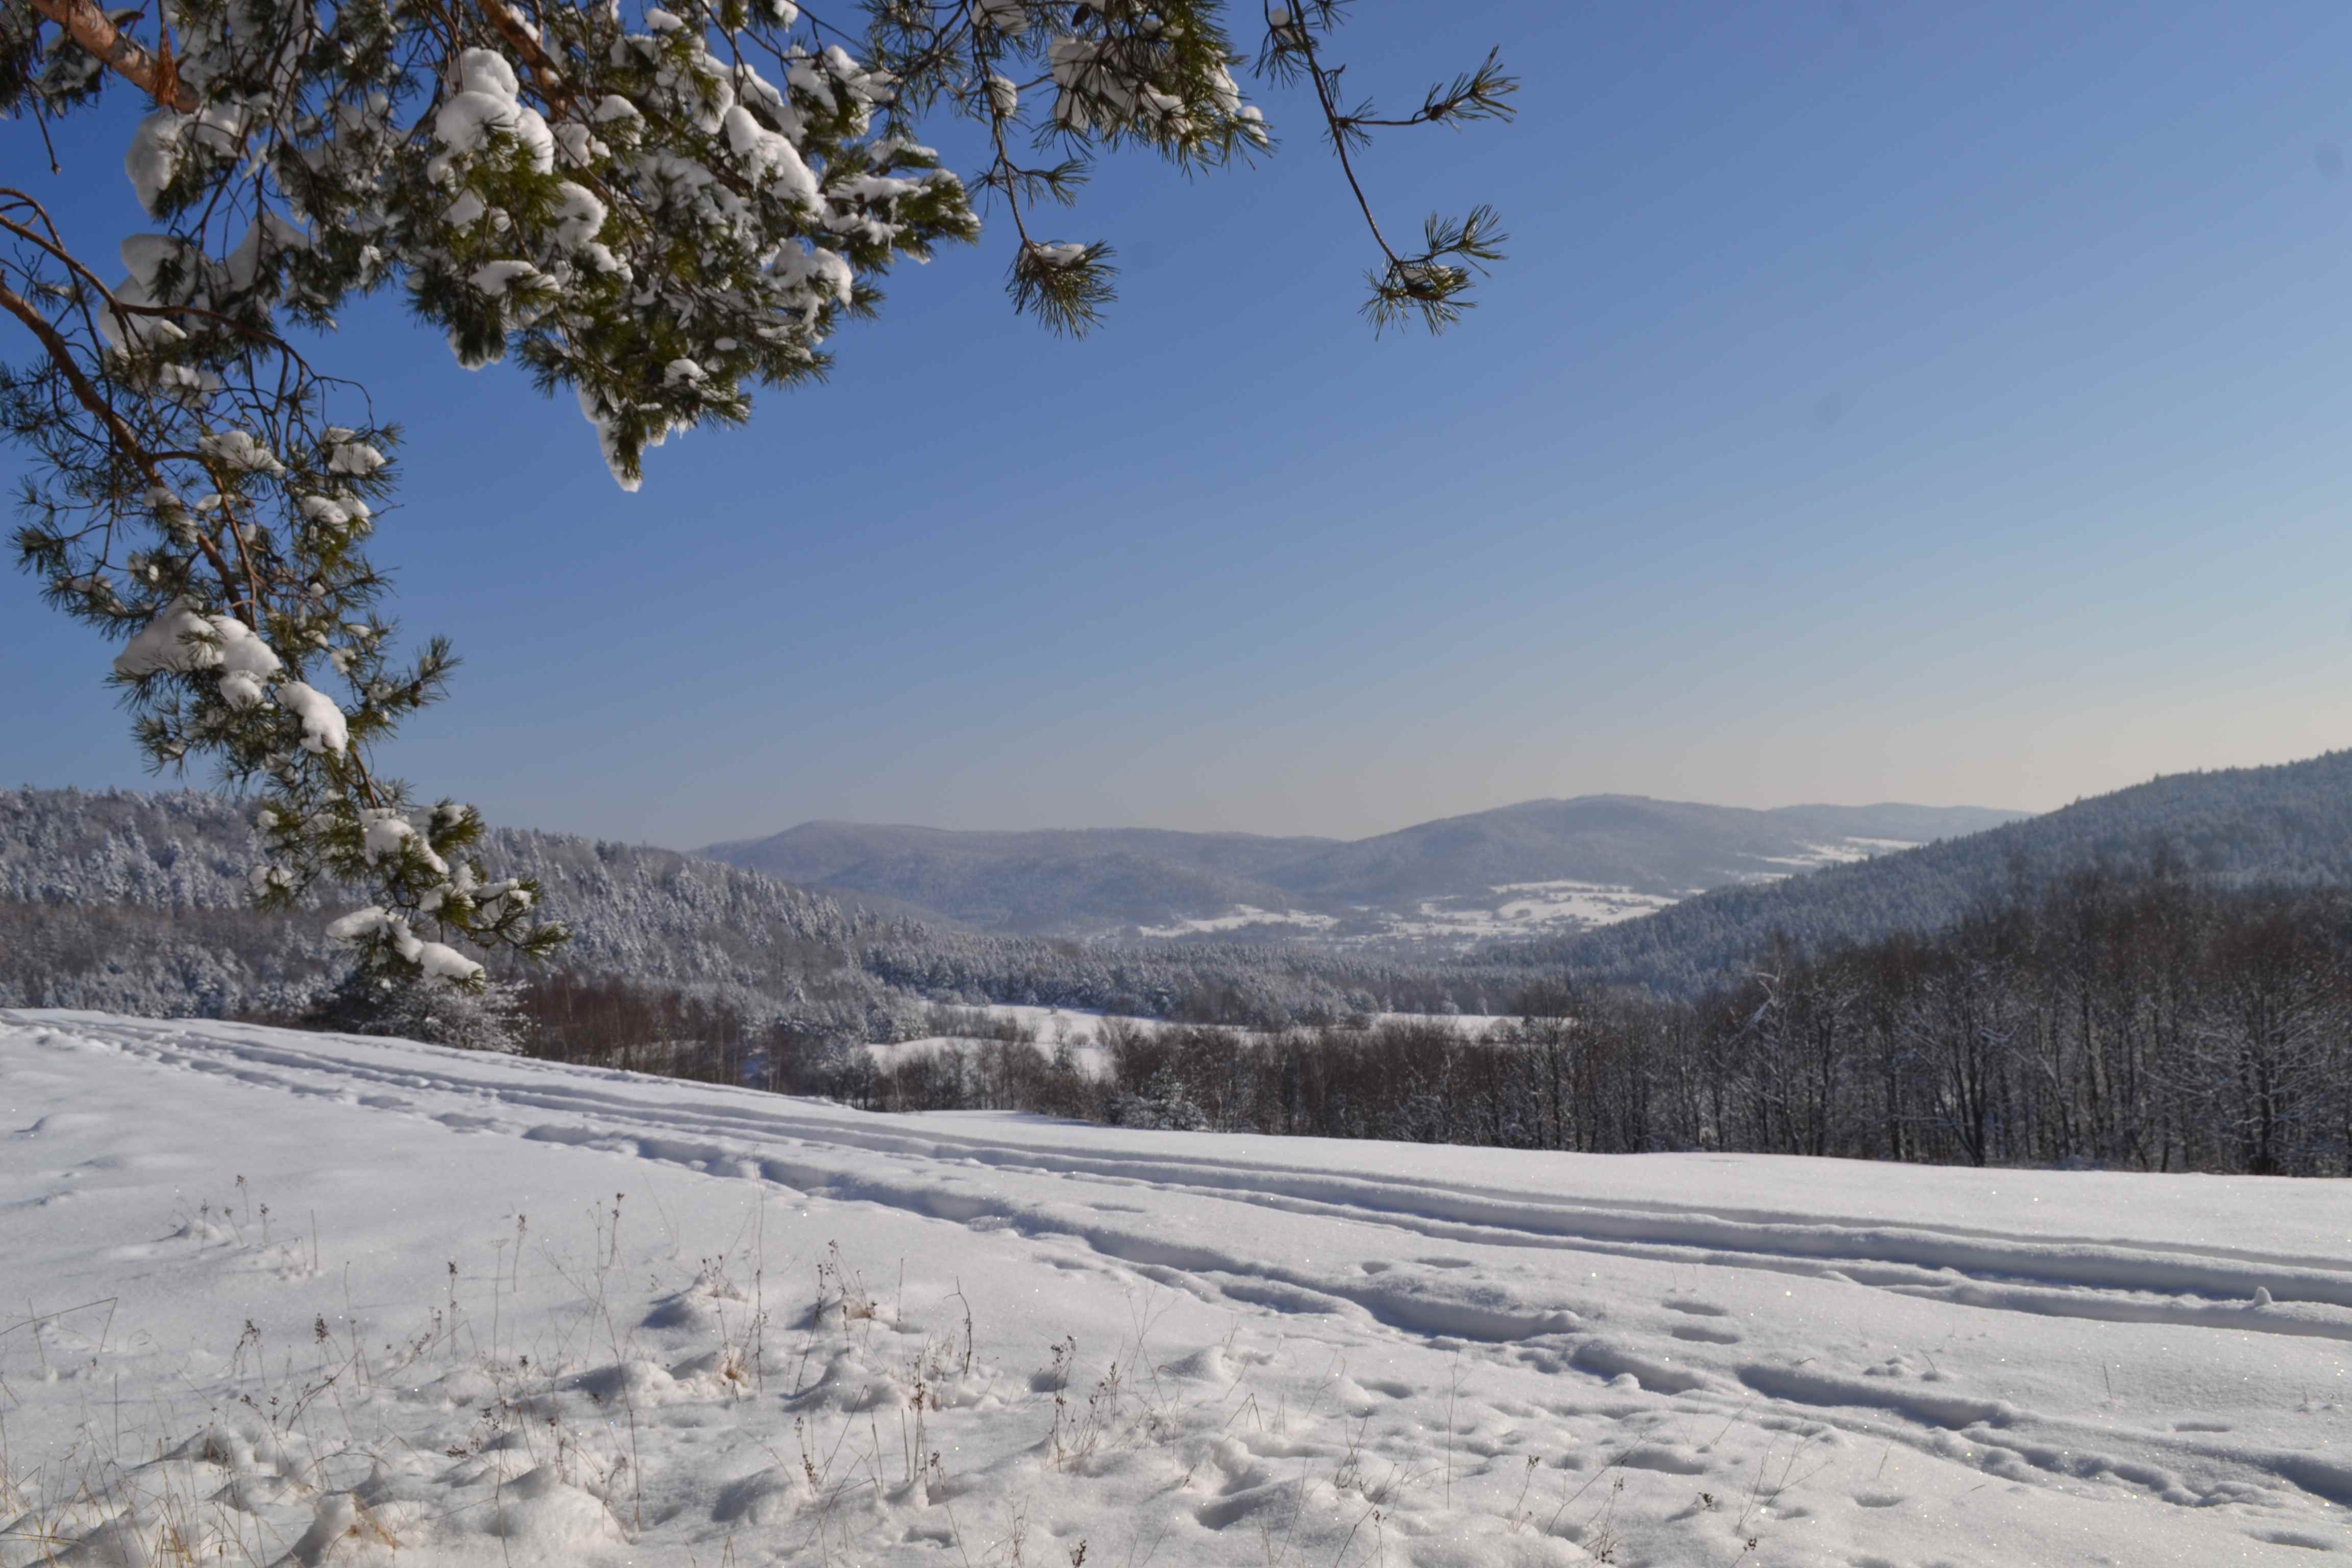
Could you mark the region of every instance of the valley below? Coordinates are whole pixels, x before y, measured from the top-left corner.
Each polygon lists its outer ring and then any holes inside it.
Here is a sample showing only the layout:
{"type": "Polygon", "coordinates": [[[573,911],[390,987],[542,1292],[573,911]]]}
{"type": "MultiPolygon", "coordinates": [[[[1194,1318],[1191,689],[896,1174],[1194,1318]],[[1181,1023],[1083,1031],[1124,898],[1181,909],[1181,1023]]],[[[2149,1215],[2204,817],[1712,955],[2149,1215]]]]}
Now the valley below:
{"type": "Polygon", "coordinates": [[[1489,940],[1563,937],[1637,918],[1717,888],[1761,885],[1830,865],[1848,864],[2019,819],[2022,814],[1969,807],[1801,806],[1764,812],[1613,795],[1528,803],[1424,824],[1356,842],[1131,829],[988,833],[840,823],[809,823],[763,839],[716,844],[697,853],[844,898],[877,898],[927,920],[983,931],[1109,940],[1277,942],[1412,955],[1461,954],[1489,940]]]}

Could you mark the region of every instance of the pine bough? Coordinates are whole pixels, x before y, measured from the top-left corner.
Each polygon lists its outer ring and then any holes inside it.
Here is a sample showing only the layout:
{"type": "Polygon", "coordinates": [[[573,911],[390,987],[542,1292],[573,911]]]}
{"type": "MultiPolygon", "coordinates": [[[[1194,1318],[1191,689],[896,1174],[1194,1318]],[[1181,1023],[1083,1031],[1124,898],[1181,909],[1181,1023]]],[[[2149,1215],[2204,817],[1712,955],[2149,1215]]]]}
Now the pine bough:
{"type": "MultiPolygon", "coordinates": [[[[467,367],[515,358],[542,391],[574,395],[617,482],[635,489],[647,452],[676,432],[747,418],[753,391],[821,376],[836,324],[872,312],[891,266],[979,234],[973,193],[1002,201],[1016,237],[1006,288],[1016,307],[1060,331],[1084,332],[1113,293],[1109,247],[1037,233],[1039,205],[1071,200],[1101,151],[1140,146],[1188,169],[1217,166],[1272,146],[1216,1],[861,0],[856,37],[785,0],[169,0],[155,12],[103,12],[89,0],[29,0],[0,9],[0,108],[51,123],[125,84],[147,100],[123,165],[157,231],[125,239],[112,281],[75,255],[31,193],[0,187],[0,303],[39,350],[0,375],[0,427],[36,456],[16,543],[50,603],[125,641],[113,667],[146,756],[160,769],[202,755],[261,798],[256,818],[269,856],[252,879],[263,904],[288,904],[323,880],[362,889],[370,901],[330,928],[384,976],[481,985],[485,969],[460,946],[544,955],[563,940],[530,880],[488,880],[468,852],[484,826],[469,806],[424,803],[370,761],[405,717],[441,694],[454,658],[439,638],[399,664],[367,543],[392,490],[398,436],[357,385],[315,370],[303,350],[352,296],[396,286],[467,367]],[[955,113],[980,128],[985,165],[967,183],[915,134],[929,111],[955,113]]],[[[1337,5],[1264,9],[1258,75],[1306,85],[1381,253],[1366,309],[1378,325],[1413,314],[1442,329],[1501,239],[1489,210],[1429,223],[1423,251],[1400,254],[1382,235],[1352,161],[1373,128],[1507,117],[1516,83],[1489,60],[1399,119],[1341,105],[1328,47],[1337,5]]]]}

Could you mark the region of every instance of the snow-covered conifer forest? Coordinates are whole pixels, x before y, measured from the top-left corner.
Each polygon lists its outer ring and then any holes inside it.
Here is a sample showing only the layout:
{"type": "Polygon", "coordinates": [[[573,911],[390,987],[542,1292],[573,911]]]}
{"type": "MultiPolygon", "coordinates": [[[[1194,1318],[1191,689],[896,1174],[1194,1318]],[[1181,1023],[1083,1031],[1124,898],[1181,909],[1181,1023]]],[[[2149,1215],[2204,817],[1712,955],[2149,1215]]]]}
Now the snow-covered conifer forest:
{"type": "MultiPolygon", "coordinates": [[[[2150,1170],[2352,1174],[2352,929],[2336,865],[2352,831],[2315,831],[2311,808],[2347,765],[2341,754],[2290,767],[2159,782],[2029,822],[1757,889],[1734,886],[1569,944],[1498,942],[1444,961],[1219,940],[1087,942],[974,933],[856,909],[722,863],[653,849],[499,828],[481,851],[495,875],[532,879],[576,932],[553,961],[502,963],[497,986],[523,983],[496,1042],[538,1055],[813,1093],[885,1110],[1027,1110],[1126,1124],[1583,1151],[1721,1150],[1973,1164],[2087,1164],[2150,1170]],[[1709,968],[1727,921],[1751,921],[1757,899],[1834,910],[1854,934],[1801,942],[1794,922],[1709,968]],[[1612,973],[1627,933],[1648,928],[1694,984],[1633,988],[1612,973]],[[2041,859],[2031,890],[1987,894],[2027,856],[2041,859]],[[1940,895],[1951,913],[1913,924],[1905,911],[1940,895]]],[[[258,918],[243,906],[248,830],[236,808],[215,796],[15,791],[0,803],[0,1004],[235,1017],[473,1041],[461,1016],[418,1016],[410,987],[380,996],[308,908],[258,918]]]]}

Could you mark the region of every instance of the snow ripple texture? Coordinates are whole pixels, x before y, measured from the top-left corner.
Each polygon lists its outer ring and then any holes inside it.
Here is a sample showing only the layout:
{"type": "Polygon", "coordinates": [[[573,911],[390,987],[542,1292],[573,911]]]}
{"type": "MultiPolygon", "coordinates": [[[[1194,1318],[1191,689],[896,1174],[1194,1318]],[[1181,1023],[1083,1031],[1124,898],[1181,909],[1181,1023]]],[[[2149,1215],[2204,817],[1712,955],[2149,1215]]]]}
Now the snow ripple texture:
{"type": "Polygon", "coordinates": [[[2352,1211],[2340,1183],[1938,1169],[1745,1156],[1602,1157],[1103,1129],[983,1112],[888,1119],[803,1100],[384,1041],[80,1014],[0,1012],[0,1563],[177,1562],[336,1563],[1623,1564],[2301,1563],[2351,1548],[2352,1211]]]}

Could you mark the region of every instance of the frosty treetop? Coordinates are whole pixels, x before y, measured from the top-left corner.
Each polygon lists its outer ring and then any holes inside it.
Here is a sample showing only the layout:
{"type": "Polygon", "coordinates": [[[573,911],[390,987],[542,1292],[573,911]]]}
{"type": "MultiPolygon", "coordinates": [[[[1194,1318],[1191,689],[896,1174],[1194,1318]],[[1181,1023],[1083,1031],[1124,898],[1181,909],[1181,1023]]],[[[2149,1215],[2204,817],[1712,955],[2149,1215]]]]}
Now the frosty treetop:
{"type": "MultiPolygon", "coordinates": [[[[403,786],[371,771],[369,748],[439,692],[452,658],[438,640],[396,669],[365,544],[390,487],[394,435],[356,385],[318,373],[289,331],[328,325],[350,295],[395,285],[468,367],[515,356],[541,390],[573,395],[618,482],[635,489],[646,451],[675,432],[749,416],[752,391],[821,375],[835,322],[873,311],[892,263],[979,234],[971,189],[1001,200],[1014,233],[1008,293],[1056,330],[1083,331],[1111,295],[1109,248],[1038,232],[1038,204],[1071,199],[1097,151],[1138,144],[1191,169],[1272,145],[1233,72],[1242,65],[1219,1],[860,0],[848,16],[818,16],[784,0],[159,0],[157,12],[103,12],[89,0],[33,0],[0,10],[0,107],[49,122],[125,84],[148,100],[122,164],[157,230],[122,242],[120,278],[75,256],[30,191],[0,188],[0,304],[38,345],[31,364],[0,373],[0,426],[38,457],[16,542],[52,602],[130,640],[115,668],[157,766],[208,753],[234,783],[261,782],[273,863],[256,874],[260,897],[291,900],[323,876],[373,890],[374,903],[334,926],[378,963],[466,981],[479,970],[437,936],[547,952],[561,929],[532,923],[533,887],[488,884],[465,855],[480,818],[449,802],[420,813],[403,786]],[[976,123],[985,163],[967,184],[917,137],[918,119],[939,111],[976,123]]],[[[1258,75],[1307,86],[1379,249],[1367,312],[1444,326],[1500,239],[1489,210],[1428,223],[1422,250],[1393,249],[1374,220],[1351,160],[1373,128],[1507,116],[1514,83],[1490,59],[1397,119],[1342,105],[1327,47],[1339,8],[1327,1],[1256,16],[1258,75]]]]}

